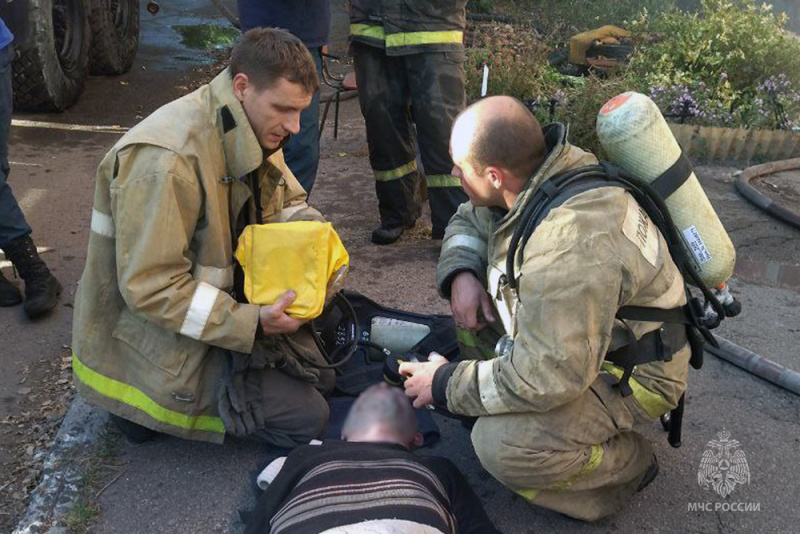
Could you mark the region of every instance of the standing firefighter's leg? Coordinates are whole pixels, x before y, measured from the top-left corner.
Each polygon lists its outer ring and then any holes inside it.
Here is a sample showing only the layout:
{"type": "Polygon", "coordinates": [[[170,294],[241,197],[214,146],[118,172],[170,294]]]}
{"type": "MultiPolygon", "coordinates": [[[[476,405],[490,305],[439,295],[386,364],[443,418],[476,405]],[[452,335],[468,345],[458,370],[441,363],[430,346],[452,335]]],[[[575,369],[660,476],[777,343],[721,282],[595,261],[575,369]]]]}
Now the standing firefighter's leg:
{"type": "Polygon", "coordinates": [[[469,200],[461,187],[459,179],[451,175],[453,164],[449,154],[449,142],[452,125],[455,118],[465,105],[464,72],[464,52],[440,52],[416,54],[407,58],[407,74],[412,95],[414,120],[416,124],[422,162],[425,170],[433,229],[432,234],[433,239],[442,239],[448,222],[460,204],[469,200]]]}
{"type": "Polygon", "coordinates": [[[371,166],[375,177],[381,224],[372,234],[372,241],[379,244],[388,244],[398,239],[405,229],[413,226],[420,213],[419,186],[419,176],[416,165],[414,136],[411,121],[408,84],[405,74],[403,57],[387,57],[382,49],[354,43],[352,49],[359,89],[358,93],[361,110],[365,119],[371,166]]]}
{"type": "Polygon", "coordinates": [[[628,405],[634,402],[630,397],[624,400],[614,385],[616,378],[604,373],[578,398],[549,412],[509,414],[481,417],[473,428],[472,439],[481,463],[495,478],[532,503],[581,520],[593,521],[612,514],[627,502],[636,491],[652,474],[655,458],[651,447],[645,438],[631,430],[636,410],[628,405]]]}

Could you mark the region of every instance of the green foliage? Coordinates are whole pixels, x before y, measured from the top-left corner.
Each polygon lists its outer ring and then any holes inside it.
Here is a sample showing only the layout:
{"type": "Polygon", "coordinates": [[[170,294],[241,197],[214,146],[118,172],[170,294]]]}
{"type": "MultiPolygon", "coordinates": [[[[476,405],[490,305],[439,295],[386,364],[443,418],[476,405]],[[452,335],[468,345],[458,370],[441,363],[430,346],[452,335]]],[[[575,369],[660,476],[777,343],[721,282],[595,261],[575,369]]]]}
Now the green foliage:
{"type": "Polygon", "coordinates": [[[705,107],[698,105],[700,123],[770,127],[789,127],[791,121],[781,121],[779,108],[792,115],[797,108],[795,89],[800,87],[800,40],[785,31],[786,15],[773,13],[771,6],[750,0],[701,0],[698,11],[688,12],[672,10],[651,21],[644,17],[631,27],[639,35],[657,36],[654,42],[643,41],[631,61],[631,68],[642,90],[670,91],[680,87],[700,103],[705,102],[705,107]]]}
{"type": "Polygon", "coordinates": [[[710,87],[727,90],[722,81],[727,78],[731,91],[751,91],[772,76],[781,73],[791,74],[793,83],[800,82],[800,42],[785,31],[786,15],[775,15],[768,4],[757,5],[754,0],[703,0],[700,9],[695,12],[671,11],[651,21],[644,17],[633,26],[634,31],[661,36],[659,40],[641,47],[632,65],[652,86],[702,81],[710,87]]]}
{"type": "Polygon", "coordinates": [[[541,0],[533,2],[529,3],[539,4],[544,15],[551,21],[564,27],[570,34],[593,29],[609,24],[625,26],[628,21],[636,19],[646,15],[653,16],[671,9],[675,6],[675,0],[541,0]]]}
{"type": "Polygon", "coordinates": [[[583,85],[568,88],[563,91],[563,98],[556,110],[554,119],[569,126],[569,140],[575,145],[590,151],[602,159],[605,155],[596,134],[596,123],[598,112],[603,105],[615,96],[631,89],[633,83],[628,76],[621,74],[605,79],[594,76],[586,78],[583,85]]]}
{"type": "MultiPolygon", "coordinates": [[[[757,4],[755,0],[696,0],[693,10],[682,11],[675,8],[676,2],[686,6],[688,0],[653,2],[646,0],[593,1],[589,0],[565,0],[547,3],[550,23],[540,20],[539,28],[552,27],[553,21],[566,21],[579,31],[619,20],[626,15],[637,19],[623,25],[633,32],[637,46],[629,65],[603,80],[591,75],[584,79],[563,76],[547,65],[547,54],[551,49],[542,42],[561,43],[559,29],[537,42],[524,41],[511,24],[476,29],[468,50],[467,91],[470,101],[479,98],[483,65],[490,67],[488,94],[512,95],[528,103],[543,123],[555,119],[571,124],[572,137],[575,143],[597,151],[594,129],[596,113],[605,101],[624,90],[636,90],[650,95],[668,119],[680,122],[717,126],[790,129],[800,127],[800,39],[785,31],[786,16],[774,14],[770,6],[757,4]]],[[[516,0],[514,6],[526,5],[531,8],[544,5],[540,0],[516,0]]]]}
{"type": "Polygon", "coordinates": [[[495,51],[488,49],[472,49],[467,52],[466,77],[467,96],[469,101],[477,100],[480,96],[484,65],[489,66],[488,95],[508,95],[524,100],[547,97],[553,95],[561,86],[561,81],[564,77],[548,65],[545,58],[529,55],[516,54],[513,50],[506,48],[495,51]]]}

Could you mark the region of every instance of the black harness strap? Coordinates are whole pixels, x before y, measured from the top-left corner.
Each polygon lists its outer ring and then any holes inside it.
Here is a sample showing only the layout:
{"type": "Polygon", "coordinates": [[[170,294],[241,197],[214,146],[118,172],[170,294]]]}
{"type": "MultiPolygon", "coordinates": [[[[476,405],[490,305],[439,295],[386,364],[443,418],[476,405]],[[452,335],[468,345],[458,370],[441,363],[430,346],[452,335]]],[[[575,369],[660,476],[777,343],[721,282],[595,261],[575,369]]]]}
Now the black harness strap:
{"type": "Polygon", "coordinates": [[[666,199],[682,186],[690,176],[693,171],[692,166],[688,159],[682,151],[679,157],[674,164],[649,185],[664,199],[666,199]]]}
{"type": "MultiPolygon", "coordinates": [[[[537,227],[551,211],[576,195],[600,187],[621,187],[630,193],[648,214],[666,239],[672,257],[686,279],[695,282],[712,305],[719,304],[702,282],[684,250],[663,199],[683,184],[691,173],[691,166],[685,156],[681,155],[674,165],[657,180],[659,191],[626,175],[617,167],[607,162],[564,172],[543,182],[525,207],[511,241],[506,262],[506,276],[512,289],[516,289],[518,282],[516,271],[522,266],[525,245],[537,227]]],[[[670,309],[663,309],[639,306],[622,306],[615,315],[625,328],[628,338],[626,345],[606,355],[606,359],[623,369],[623,375],[619,382],[621,393],[625,396],[632,394],[629,381],[634,366],[655,361],[669,361],[674,353],[683,348],[689,341],[692,351],[691,365],[698,369],[702,364],[703,338],[714,339],[700,320],[703,308],[698,299],[692,297],[687,287],[687,305],[670,309]],[[627,320],[663,323],[663,327],[637,340],[627,320]]]]}

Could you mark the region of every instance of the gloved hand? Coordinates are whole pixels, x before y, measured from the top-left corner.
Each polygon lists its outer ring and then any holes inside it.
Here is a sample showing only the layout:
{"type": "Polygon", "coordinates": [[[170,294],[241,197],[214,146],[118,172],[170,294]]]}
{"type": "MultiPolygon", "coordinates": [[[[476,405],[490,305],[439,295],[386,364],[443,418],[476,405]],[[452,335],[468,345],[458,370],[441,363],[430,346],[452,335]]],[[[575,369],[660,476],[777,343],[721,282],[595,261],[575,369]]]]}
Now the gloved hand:
{"type": "Polygon", "coordinates": [[[248,355],[231,351],[225,351],[225,356],[228,360],[228,371],[223,379],[218,397],[218,411],[227,431],[234,436],[243,437],[265,427],[261,379],[262,370],[250,368],[248,355]]]}

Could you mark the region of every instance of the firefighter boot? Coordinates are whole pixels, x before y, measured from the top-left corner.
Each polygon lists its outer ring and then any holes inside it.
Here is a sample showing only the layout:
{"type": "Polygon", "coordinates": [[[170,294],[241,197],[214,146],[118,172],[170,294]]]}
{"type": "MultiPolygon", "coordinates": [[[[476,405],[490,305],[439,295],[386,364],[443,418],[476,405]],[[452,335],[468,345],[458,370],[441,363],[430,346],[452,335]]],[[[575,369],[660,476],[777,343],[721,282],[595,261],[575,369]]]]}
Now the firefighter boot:
{"type": "Polygon", "coordinates": [[[55,307],[62,289],[61,285],[51,273],[44,261],[39,257],[32,239],[29,235],[15,239],[5,249],[6,256],[12,263],[25,283],[25,297],[24,310],[31,319],[42,315],[55,307]]]}
{"type": "Polygon", "coordinates": [[[0,307],[14,306],[22,302],[22,296],[18,288],[10,281],[6,279],[0,270],[0,307]]]}

